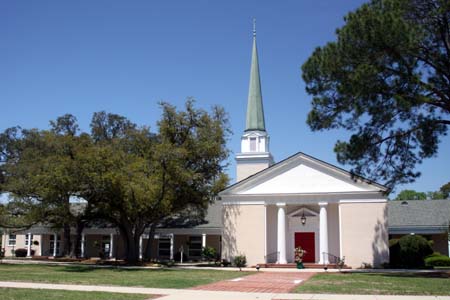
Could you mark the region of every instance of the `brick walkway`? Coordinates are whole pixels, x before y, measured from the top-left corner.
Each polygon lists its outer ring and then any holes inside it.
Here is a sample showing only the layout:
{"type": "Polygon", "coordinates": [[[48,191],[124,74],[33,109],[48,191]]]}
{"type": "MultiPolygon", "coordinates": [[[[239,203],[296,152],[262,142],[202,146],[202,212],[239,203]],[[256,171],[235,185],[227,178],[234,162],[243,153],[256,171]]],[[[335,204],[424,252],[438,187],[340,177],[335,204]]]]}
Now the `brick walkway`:
{"type": "Polygon", "coordinates": [[[272,272],[261,272],[257,274],[245,276],[239,278],[198,286],[190,289],[196,290],[219,291],[255,292],[264,293],[286,293],[291,291],[292,289],[308,279],[316,273],[310,272],[292,273],[272,272]]]}

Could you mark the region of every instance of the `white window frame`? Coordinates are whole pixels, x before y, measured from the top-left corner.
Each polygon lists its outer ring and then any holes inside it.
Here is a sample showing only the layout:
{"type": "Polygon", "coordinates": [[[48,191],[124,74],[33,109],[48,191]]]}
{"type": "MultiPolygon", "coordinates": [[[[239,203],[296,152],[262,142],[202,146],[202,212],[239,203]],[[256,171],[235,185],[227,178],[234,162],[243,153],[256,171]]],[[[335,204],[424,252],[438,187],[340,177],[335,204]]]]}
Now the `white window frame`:
{"type": "Polygon", "coordinates": [[[17,235],[15,234],[8,234],[8,246],[16,246],[17,242],[17,235]],[[14,239],[10,238],[13,236],[14,236],[14,239]],[[13,244],[12,242],[13,240],[13,244]]]}
{"type": "MultiPolygon", "coordinates": [[[[54,234],[50,235],[49,244],[50,246],[49,250],[52,254],[53,252],[55,240],[54,242],[54,234]]],[[[58,233],[56,243],[56,254],[58,255],[60,252],[60,247],[61,237],[58,233]]]]}
{"type": "MultiPolygon", "coordinates": [[[[28,246],[28,239],[29,235],[27,233],[25,236],[25,246],[28,246]]],[[[33,242],[33,238],[34,238],[33,234],[31,234],[31,242],[33,242]]]]}

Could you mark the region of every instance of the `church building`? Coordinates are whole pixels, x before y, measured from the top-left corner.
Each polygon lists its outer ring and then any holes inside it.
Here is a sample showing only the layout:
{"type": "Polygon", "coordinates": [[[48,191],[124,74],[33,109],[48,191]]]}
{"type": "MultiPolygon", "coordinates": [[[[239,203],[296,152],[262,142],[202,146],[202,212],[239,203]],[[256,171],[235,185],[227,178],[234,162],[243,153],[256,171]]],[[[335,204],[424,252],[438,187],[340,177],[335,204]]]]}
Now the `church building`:
{"type": "MultiPolygon", "coordinates": [[[[241,150],[236,154],[237,182],[219,193],[219,200],[209,206],[204,220],[177,218],[170,224],[158,226],[152,239],[148,230],[139,238],[139,257],[143,260],[173,261],[180,262],[204,260],[202,253],[205,248],[214,248],[218,257],[232,262],[236,255],[246,255],[248,266],[275,264],[280,266],[294,262],[295,248],[300,247],[307,251],[303,259],[305,263],[326,265],[336,263],[344,258],[345,265],[354,268],[364,266],[378,266],[389,260],[388,238],[409,234],[426,234],[436,241],[436,250],[448,255],[447,230],[450,201],[433,201],[432,205],[412,201],[387,204],[386,187],[352,174],[347,171],[306,154],[299,152],[275,164],[270,148],[270,140],[266,127],[261,88],[256,36],[254,31],[248,100],[245,130],[241,138],[241,150]],[[428,217],[422,217],[424,211],[428,217]]],[[[29,258],[56,258],[63,255],[64,233],[63,229],[44,222],[29,229],[5,229],[0,239],[0,252],[7,257],[17,256],[22,251],[29,258]]],[[[104,225],[87,226],[78,238],[75,228],[71,228],[71,240],[80,239],[79,259],[122,259],[126,257],[125,241],[116,228],[104,225]]],[[[84,209],[85,204],[73,204],[74,209],[84,209]]]]}
{"type": "Polygon", "coordinates": [[[299,152],[275,164],[270,150],[270,140],[265,124],[256,40],[256,34],[254,30],[249,90],[245,130],[242,136],[240,153],[236,154],[236,172],[237,182],[220,193],[222,205],[222,258],[230,260],[237,255],[245,255],[249,266],[260,264],[281,264],[294,263],[294,249],[299,246],[306,251],[303,261],[307,263],[327,264],[335,262],[345,257],[345,264],[350,267],[359,267],[363,264],[377,266],[389,261],[386,187],[352,174],[347,171],[306,154],[299,152]]]}

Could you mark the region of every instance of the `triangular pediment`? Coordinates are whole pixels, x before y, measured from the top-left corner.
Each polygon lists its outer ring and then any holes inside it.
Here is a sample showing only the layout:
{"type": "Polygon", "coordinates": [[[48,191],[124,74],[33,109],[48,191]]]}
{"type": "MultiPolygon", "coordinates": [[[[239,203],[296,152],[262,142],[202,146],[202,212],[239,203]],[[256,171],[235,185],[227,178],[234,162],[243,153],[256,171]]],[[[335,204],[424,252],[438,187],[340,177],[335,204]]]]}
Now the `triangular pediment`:
{"type": "Polygon", "coordinates": [[[231,194],[240,195],[262,195],[285,194],[296,194],[349,193],[386,191],[388,189],[381,185],[356,176],[347,171],[314,158],[303,153],[299,153],[295,155],[231,186],[222,192],[223,195],[231,194]]]}

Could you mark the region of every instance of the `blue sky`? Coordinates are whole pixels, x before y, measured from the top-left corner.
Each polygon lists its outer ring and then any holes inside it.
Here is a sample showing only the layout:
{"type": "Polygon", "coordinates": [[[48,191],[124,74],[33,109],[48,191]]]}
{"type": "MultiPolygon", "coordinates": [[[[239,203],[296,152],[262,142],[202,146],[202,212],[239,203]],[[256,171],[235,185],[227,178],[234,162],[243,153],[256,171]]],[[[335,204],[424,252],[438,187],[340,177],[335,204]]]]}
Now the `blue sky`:
{"type": "MultiPolygon", "coordinates": [[[[342,1],[205,1],[102,1],[98,0],[64,1],[5,1],[0,1],[0,131],[12,126],[47,128],[49,121],[67,112],[76,115],[83,130],[87,130],[93,112],[103,110],[123,115],[139,124],[154,126],[160,115],[158,101],[167,101],[180,107],[189,96],[195,97],[198,106],[207,108],[215,104],[221,104],[229,113],[234,134],[229,143],[230,150],[238,153],[240,136],[244,128],[250,66],[252,18],[256,17],[262,87],[267,129],[271,137],[271,151],[277,161],[300,151],[337,165],[333,148],[336,138],[346,139],[348,133],[341,131],[312,133],[304,121],[310,108],[310,97],[305,93],[300,67],[316,47],[334,39],[335,29],[343,24],[343,16],[360,5],[363,1],[350,0],[342,1]]],[[[446,136],[441,145],[439,155],[417,167],[424,174],[414,184],[397,187],[397,191],[408,187],[422,191],[435,190],[450,180],[448,175],[450,138],[446,136]]],[[[229,175],[235,177],[234,153],[230,158],[229,175]]]]}

